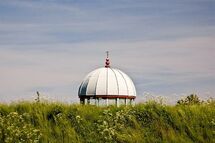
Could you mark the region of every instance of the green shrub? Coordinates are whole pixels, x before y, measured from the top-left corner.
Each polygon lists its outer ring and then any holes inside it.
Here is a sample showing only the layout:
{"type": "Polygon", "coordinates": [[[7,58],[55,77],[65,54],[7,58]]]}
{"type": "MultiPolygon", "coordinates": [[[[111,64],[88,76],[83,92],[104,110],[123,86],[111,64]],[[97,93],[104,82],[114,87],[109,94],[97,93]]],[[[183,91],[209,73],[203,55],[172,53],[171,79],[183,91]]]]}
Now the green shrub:
{"type": "Polygon", "coordinates": [[[37,129],[30,124],[28,120],[29,118],[29,114],[27,113],[20,115],[16,112],[12,112],[5,116],[0,116],[0,135],[1,141],[6,143],[17,142],[36,142],[34,143],[39,142],[40,139],[42,135],[39,129],[37,129]]]}
{"type": "Polygon", "coordinates": [[[203,103],[203,100],[202,102],[196,94],[192,94],[188,96],[184,99],[182,99],[178,101],[177,102],[178,105],[188,105],[199,104],[203,103]]]}
{"type": "Polygon", "coordinates": [[[215,104],[214,100],[210,100],[210,101],[198,104],[189,104],[189,106],[180,105],[174,106],[160,104],[155,102],[151,102],[143,104],[138,104],[134,107],[130,106],[122,106],[118,108],[113,106],[105,107],[98,107],[91,105],[85,105],[87,106],[71,104],[73,105],[58,103],[47,103],[43,102],[33,103],[24,102],[18,103],[13,103],[9,105],[3,104],[0,105],[0,142],[38,142],[45,143],[47,142],[56,143],[60,142],[65,143],[77,143],[82,142],[93,143],[97,142],[101,143],[106,142],[129,143],[138,142],[174,142],[178,143],[197,142],[206,142],[210,143],[215,142],[215,104]]]}

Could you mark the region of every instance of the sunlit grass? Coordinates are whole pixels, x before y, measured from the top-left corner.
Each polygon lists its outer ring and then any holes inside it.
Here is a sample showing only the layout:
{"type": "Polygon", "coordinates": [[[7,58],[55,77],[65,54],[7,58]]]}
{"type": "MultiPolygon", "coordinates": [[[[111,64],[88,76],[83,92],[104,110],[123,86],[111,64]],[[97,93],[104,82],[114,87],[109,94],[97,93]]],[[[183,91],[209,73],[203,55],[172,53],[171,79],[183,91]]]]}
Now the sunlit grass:
{"type": "Polygon", "coordinates": [[[177,143],[186,142],[209,142],[207,143],[215,142],[215,102],[190,105],[178,105],[176,106],[164,105],[153,102],[142,104],[138,104],[134,107],[130,106],[126,107],[122,106],[118,108],[113,106],[105,107],[98,107],[91,105],[85,105],[54,103],[43,102],[41,103],[19,102],[21,103],[15,103],[8,105],[4,104],[0,104],[0,142],[72,142],[76,143],[81,142],[130,142],[179,142],[177,143]]]}

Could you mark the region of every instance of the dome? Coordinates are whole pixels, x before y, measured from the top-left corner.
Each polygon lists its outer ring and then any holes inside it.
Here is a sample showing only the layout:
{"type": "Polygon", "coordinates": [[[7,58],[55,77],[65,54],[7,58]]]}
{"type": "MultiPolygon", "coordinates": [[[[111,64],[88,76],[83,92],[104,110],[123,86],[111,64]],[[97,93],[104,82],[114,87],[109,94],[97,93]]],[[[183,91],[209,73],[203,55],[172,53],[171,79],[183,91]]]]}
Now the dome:
{"type": "Polygon", "coordinates": [[[132,81],[129,77],[128,75],[121,71],[120,70],[109,67],[109,63],[106,63],[106,67],[100,68],[93,71],[87,75],[81,84],[79,88],[79,92],[78,93],[79,97],[87,96],[88,97],[93,97],[112,98],[127,98],[134,99],[136,96],[136,92],[135,87],[132,81]]]}

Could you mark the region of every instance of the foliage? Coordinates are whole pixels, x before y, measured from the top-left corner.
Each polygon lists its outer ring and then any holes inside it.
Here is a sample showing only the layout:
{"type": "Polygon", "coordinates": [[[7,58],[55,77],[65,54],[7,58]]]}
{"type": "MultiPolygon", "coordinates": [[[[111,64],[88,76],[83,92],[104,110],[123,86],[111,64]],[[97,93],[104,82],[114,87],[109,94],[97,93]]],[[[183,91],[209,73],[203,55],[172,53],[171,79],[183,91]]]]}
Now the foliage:
{"type": "Polygon", "coordinates": [[[105,107],[98,107],[91,105],[76,105],[74,104],[70,105],[58,103],[46,103],[42,102],[34,103],[23,102],[19,103],[15,103],[8,105],[4,104],[0,104],[0,142],[38,142],[45,143],[47,142],[56,143],[60,142],[65,143],[73,143],[85,142],[90,143],[101,142],[99,143],[108,142],[126,143],[141,142],[174,142],[178,143],[197,142],[201,143],[206,142],[207,143],[215,142],[215,104],[214,100],[202,103],[196,102],[199,104],[189,104],[189,106],[185,106],[181,105],[175,106],[166,105],[154,102],[151,102],[143,104],[138,104],[134,107],[130,106],[122,106],[118,108],[113,106],[105,107]]]}
{"type": "Polygon", "coordinates": [[[132,122],[132,118],[131,114],[128,113],[130,112],[129,108],[122,108],[124,109],[114,112],[113,113],[110,109],[106,109],[101,113],[103,113],[100,117],[100,119],[96,122],[98,134],[100,134],[103,139],[107,142],[115,142],[115,139],[116,141],[118,131],[123,131],[130,122],[132,122]]]}
{"type": "Polygon", "coordinates": [[[203,101],[202,102],[196,94],[192,94],[188,96],[184,99],[179,100],[177,103],[177,104],[181,105],[181,104],[185,105],[198,104],[202,103],[203,101]]]}
{"type": "Polygon", "coordinates": [[[40,141],[38,140],[42,137],[41,136],[40,130],[37,129],[30,124],[26,119],[29,118],[29,114],[27,113],[20,115],[16,112],[12,112],[5,116],[1,116],[0,114],[0,131],[1,141],[6,143],[17,142],[33,142],[35,143],[40,141]]]}

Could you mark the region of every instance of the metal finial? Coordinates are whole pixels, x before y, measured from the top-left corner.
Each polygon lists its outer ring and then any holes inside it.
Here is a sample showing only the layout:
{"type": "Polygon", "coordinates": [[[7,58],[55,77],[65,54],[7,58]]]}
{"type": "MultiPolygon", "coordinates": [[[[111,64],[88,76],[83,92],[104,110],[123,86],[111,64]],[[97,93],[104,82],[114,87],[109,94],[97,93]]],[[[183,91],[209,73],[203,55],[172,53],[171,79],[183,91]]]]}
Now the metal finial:
{"type": "Polygon", "coordinates": [[[109,55],[109,51],[106,51],[107,56],[105,64],[105,67],[108,68],[110,67],[109,55]]]}
{"type": "Polygon", "coordinates": [[[107,57],[108,59],[109,55],[109,51],[106,51],[107,57]]]}

